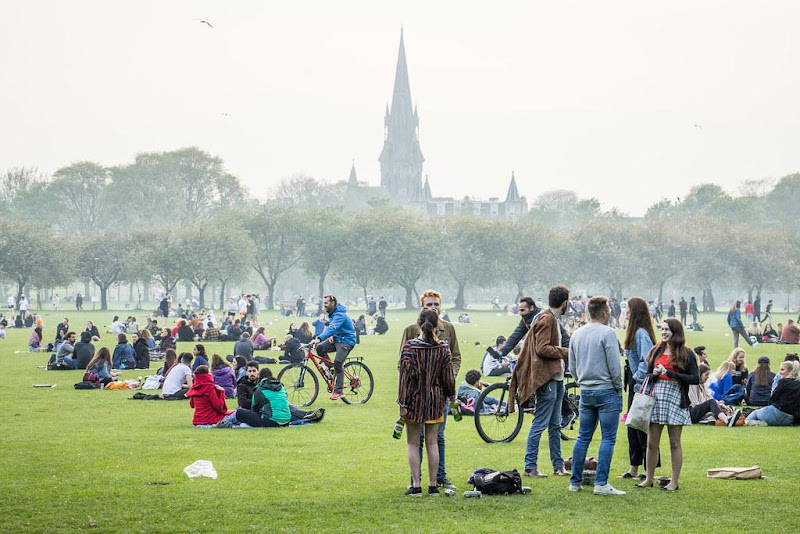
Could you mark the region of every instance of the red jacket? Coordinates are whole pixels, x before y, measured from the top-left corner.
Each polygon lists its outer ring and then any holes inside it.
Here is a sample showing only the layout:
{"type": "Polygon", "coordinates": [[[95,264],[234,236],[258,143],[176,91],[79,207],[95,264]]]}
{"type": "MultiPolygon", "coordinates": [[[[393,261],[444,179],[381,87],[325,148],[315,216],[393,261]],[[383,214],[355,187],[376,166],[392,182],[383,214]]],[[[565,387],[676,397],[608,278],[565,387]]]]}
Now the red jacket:
{"type": "Polygon", "coordinates": [[[232,411],[227,409],[224,391],[216,389],[212,374],[205,373],[203,374],[196,374],[192,385],[186,396],[190,398],[190,405],[194,410],[192,425],[212,425],[219,422],[232,411]]]}

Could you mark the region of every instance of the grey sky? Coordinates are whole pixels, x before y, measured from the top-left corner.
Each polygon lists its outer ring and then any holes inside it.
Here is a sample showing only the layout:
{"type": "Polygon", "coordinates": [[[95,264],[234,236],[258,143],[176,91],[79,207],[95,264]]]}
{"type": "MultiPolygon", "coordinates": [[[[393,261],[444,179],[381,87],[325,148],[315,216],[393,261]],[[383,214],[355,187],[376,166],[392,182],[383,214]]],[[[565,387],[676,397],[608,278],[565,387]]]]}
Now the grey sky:
{"type": "Polygon", "coordinates": [[[302,173],[328,181],[346,178],[353,157],[360,179],[378,185],[384,109],[391,96],[400,28],[404,26],[412,96],[420,114],[420,139],[434,196],[503,196],[513,169],[521,192],[530,199],[547,190],[566,187],[638,216],[659,198],[683,196],[693,184],[712,180],[735,192],[740,181],[800,171],[800,73],[799,2],[705,1],[639,2],[384,2],[38,1],[6,1],[0,21],[0,57],[4,81],[0,87],[0,170],[15,165],[37,166],[47,173],[84,158],[109,165],[131,161],[137,152],[196,145],[218,156],[258,197],[291,174],[302,173]],[[214,30],[193,19],[209,19],[214,30]]]}

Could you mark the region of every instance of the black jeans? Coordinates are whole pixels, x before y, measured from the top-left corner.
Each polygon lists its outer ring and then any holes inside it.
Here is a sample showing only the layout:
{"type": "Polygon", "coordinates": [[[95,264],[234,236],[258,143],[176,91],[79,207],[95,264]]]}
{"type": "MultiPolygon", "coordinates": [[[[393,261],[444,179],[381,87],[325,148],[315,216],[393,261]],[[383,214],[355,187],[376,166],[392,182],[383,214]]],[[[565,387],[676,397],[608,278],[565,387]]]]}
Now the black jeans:
{"type": "Polygon", "coordinates": [[[343,388],[343,382],[344,378],[343,371],[343,363],[353,348],[350,344],[339,342],[334,342],[330,339],[317,345],[316,349],[317,355],[327,358],[329,353],[335,352],[334,366],[334,370],[336,374],[334,389],[334,393],[341,393],[343,388]]]}
{"type": "Polygon", "coordinates": [[[240,422],[253,427],[270,427],[287,426],[285,425],[281,425],[267,418],[263,417],[257,412],[241,408],[236,409],[236,419],[240,422]]]}
{"type": "Polygon", "coordinates": [[[692,423],[695,424],[699,423],[708,412],[711,412],[716,419],[722,411],[718,403],[715,399],[710,399],[700,404],[690,408],[690,415],[692,423]]]}

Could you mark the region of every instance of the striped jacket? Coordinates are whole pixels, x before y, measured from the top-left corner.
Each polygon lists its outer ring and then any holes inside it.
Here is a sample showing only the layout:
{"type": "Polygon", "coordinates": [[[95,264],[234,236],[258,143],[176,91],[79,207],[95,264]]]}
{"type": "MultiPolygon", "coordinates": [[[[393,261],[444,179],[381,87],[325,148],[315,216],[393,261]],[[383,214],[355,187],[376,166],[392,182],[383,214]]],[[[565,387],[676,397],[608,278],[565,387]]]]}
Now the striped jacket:
{"type": "Polygon", "coordinates": [[[438,419],[442,415],[446,400],[455,395],[455,377],[453,372],[451,351],[447,343],[441,342],[435,346],[417,338],[406,341],[401,352],[399,371],[399,383],[397,403],[409,411],[405,418],[409,421],[417,423],[438,419]]]}

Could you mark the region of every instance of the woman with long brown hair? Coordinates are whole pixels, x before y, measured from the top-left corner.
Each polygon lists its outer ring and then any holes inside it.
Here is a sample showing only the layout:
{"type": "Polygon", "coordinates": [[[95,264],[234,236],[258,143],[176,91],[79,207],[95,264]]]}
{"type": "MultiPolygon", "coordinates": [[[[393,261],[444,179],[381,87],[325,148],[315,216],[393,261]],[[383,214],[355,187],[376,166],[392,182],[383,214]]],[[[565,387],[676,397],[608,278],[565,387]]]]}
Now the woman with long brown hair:
{"type": "MultiPolygon", "coordinates": [[[[640,390],[647,371],[647,364],[646,359],[656,340],[647,302],[639,297],[633,297],[628,300],[626,316],[627,324],[623,347],[626,351],[627,359],[626,375],[628,390],[628,409],[630,409],[633,400],[634,394],[640,390]]],[[[639,467],[645,463],[647,444],[647,433],[627,426],[630,465],[628,471],[622,474],[619,478],[643,478],[638,474],[639,467]]]]}
{"type": "Polygon", "coordinates": [[[452,356],[448,343],[439,341],[437,334],[439,319],[437,311],[425,309],[420,312],[417,322],[421,330],[419,337],[406,341],[401,352],[399,367],[399,384],[397,402],[400,408],[399,415],[406,421],[407,431],[407,456],[413,485],[406,491],[406,496],[421,497],[420,425],[424,425],[424,439],[426,447],[429,479],[428,494],[438,494],[437,473],[439,462],[438,434],[439,424],[445,420],[443,408],[447,399],[453,400],[455,393],[455,379],[451,362],[452,356]]]}
{"type": "Polygon", "coordinates": [[[653,486],[655,468],[659,452],[660,440],[664,426],[667,426],[669,438],[671,458],[672,478],[663,489],[673,492],[679,488],[679,478],[682,467],[683,457],[681,442],[682,427],[691,425],[690,414],[689,385],[699,385],[699,374],[696,356],[685,344],[684,332],[681,322],[674,318],[668,318],[661,323],[661,342],[650,351],[647,358],[648,373],[655,382],[653,389],[655,402],[648,434],[645,480],[635,486],[643,488],[653,486]]]}

